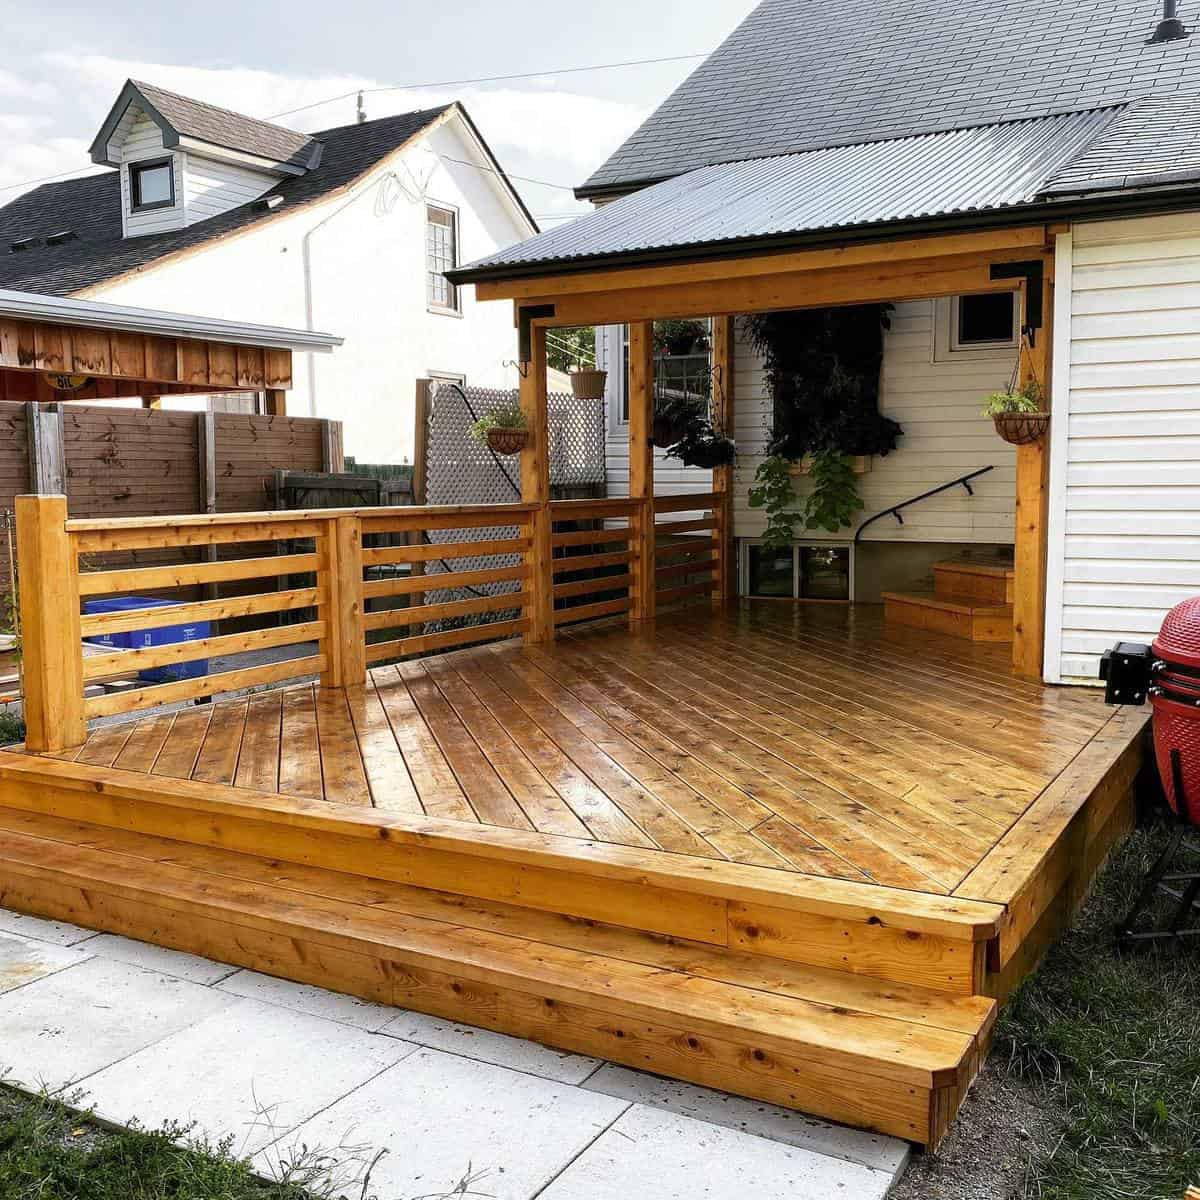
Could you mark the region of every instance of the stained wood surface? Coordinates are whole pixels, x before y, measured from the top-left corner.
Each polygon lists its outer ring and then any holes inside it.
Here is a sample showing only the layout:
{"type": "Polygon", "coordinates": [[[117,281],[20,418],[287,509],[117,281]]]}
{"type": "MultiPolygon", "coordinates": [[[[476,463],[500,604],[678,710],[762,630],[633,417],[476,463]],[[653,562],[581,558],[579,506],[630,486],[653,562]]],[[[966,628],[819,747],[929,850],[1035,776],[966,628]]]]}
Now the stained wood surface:
{"type": "Polygon", "coordinates": [[[244,700],[216,704],[202,729],[191,712],[93,731],[77,761],[374,808],[944,895],[954,892],[995,847],[1021,846],[1020,819],[1101,731],[1111,716],[1100,696],[1014,680],[1004,646],[974,645],[903,627],[884,627],[876,611],[763,605],[736,612],[698,609],[660,620],[645,633],[631,633],[621,622],[562,631],[554,645],[477,647],[371,671],[367,687],[342,693],[310,685],[290,688],[268,712],[244,700]],[[124,746],[146,724],[156,730],[147,747],[116,762],[124,746]]]}

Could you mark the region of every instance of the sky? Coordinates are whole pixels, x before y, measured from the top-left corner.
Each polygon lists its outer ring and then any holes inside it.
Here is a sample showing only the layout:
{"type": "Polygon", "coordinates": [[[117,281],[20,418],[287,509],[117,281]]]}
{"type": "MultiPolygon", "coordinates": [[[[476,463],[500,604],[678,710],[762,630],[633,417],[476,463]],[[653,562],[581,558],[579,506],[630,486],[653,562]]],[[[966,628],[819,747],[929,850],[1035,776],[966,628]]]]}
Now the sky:
{"type": "Polygon", "coordinates": [[[571,5],[547,0],[348,0],[333,4],[208,0],[202,4],[56,0],[0,0],[5,47],[0,59],[0,204],[20,194],[32,179],[91,167],[87,149],[126,77],[139,78],[198,99],[310,132],[354,121],[356,98],[329,99],[362,89],[369,119],[457,100],[464,102],[507,171],[540,183],[515,180],[543,228],[584,209],[570,194],[698,64],[697,60],[568,74],[567,68],[708,53],[754,8],[756,0],[619,0],[571,5]],[[509,74],[531,74],[535,77],[498,83],[411,87],[509,74]],[[400,83],[406,90],[370,92],[400,83]]]}

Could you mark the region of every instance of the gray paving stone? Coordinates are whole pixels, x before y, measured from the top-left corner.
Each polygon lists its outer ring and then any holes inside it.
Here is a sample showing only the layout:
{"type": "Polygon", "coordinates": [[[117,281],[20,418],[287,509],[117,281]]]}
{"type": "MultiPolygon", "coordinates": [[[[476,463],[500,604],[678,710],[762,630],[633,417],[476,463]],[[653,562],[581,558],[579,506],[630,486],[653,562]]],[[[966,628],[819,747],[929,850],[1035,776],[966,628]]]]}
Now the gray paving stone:
{"type": "Polygon", "coordinates": [[[91,956],[86,951],[21,937],[0,935],[0,993],[7,992],[64,969],[85,961],[91,956]]]}
{"type": "Polygon", "coordinates": [[[210,985],[238,970],[233,966],[171,949],[117,935],[102,933],[87,941],[87,949],[95,956],[123,962],[204,985],[210,985]]]}
{"type": "Polygon", "coordinates": [[[905,1166],[911,1146],[903,1140],[836,1125],[787,1109],[611,1064],[604,1065],[583,1086],[613,1097],[643,1104],[822,1154],[845,1159],[895,1174],[905,1166]]]}
{"type": "Polygon", "coordinates": [[[595,1071],[601,1060],[555,1050],[530,1041],[470,1026],[463,1025],[406,1010],[389,1022],[381,1032],[429,1047],[568,1084],[579,1084],[595,1071]]]}
{"type": "Polygon", "coordinates": [[[0,1074],[7,1070],[15,1083],[57,1090],[82,1079],[164,1037],[199,1021],[235,1001],[229,996],[198,985],[110,960],[93,958],[0,996],[0,1074]]]}
{"type": "Polygon", "coordinates": [[[345,1024],[370,1032],[379,1031],[398,1013],[395,1008],[362,1000],[351,996],[246,970],[240,970],[216,985],[220,990],[345,1024]]]}
{"type": "Polygon", "coordinates": [[[0,908],[0,932],[10,933],[18,936],[31,938],[63,946],[71,946],[96,936],[96,931],[87,929],[65,922],[51,920],[19,913],[6,909],[0,908]]]}
{"type": "Polygon", "coordinates": [[[564,1168],[624,1110],[624,1103],[592,1092],[432,1050],[421,1050],[301,1126],[255,1160],[260,1170],[274,1173],[304,1145],[330,1152],[340,1147],[347,1160],[338,1185],[357,1195],[354,1184],[379,1148],[388,1151],[372,1171],[370,1192],[387,1198],[446,1195],[469,1175],[476,1180],[466,1193],[502,1200],[527,1200],[564,1168]]]}
{"type": "Polygon", "coordinates": [[[894,1179],[893,1174],[653,1108],[635,1104],[540,1194],[540,1200],[627,1200],[643,1196],[659,1200],[840,1200],[882,1200],[894,1179]]]}
{"type": "Polygon", "coordinates": [[[227,1007],[92,1076],[86,1084],[97,1114],[123,1125],[135,1118],[151,1128],[173,1121],[189,1126],[215,1143],[229,1136],[238,1155],[254,1153],[418,1049],[412,1045],[352,1029],[346,1025],[251,1000],[231,999],[227,1007]]]}

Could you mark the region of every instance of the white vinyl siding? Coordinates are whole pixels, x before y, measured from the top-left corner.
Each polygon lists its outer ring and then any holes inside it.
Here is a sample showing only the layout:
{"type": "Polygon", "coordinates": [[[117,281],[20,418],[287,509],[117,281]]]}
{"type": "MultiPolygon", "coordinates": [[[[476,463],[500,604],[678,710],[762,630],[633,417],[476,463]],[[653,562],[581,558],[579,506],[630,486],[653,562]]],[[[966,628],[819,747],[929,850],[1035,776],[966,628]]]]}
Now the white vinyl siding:
{"type": "Polygon", "coordinates": [[[165,150],[160,129],[145,113],[131,106],[115,133],[110,146],[119,148],[120,180],[122,199],[123,232],[126,237],[140,236],[178,229],[184,225],[184,211],[183,154],[165,150]],[[161,159],[167,156],[172,158],[175,202],[173,206],[156,208],[141,212],[132,212],[129,165],[140,161],[161,159]]]}
{"type": "Polygon", "coordinates": [[[1056,324],[1057,365],[1052,435],[1046,678],[1052,681],[1095,682],[1101,653],[1119,640],[1150,641],[1170,607],[1200,591],[1200,216],[1191,214],[1079,225],[1060,243],[1056,324]]]}
{"type": "MultiPolygon", "coordinates": [[[[904,431],[897,450],[885,457],[874,457],[870,471],[858,480],[864,506],[860,520],[977,469],[992,465],[997,469],[972,483],[974,498],[958,487],[905,510],[903,526],[891,518],[874,525],[864,538],[870,541],[987,544],[1011,544],[1014,539],[1015,449],[998,439],[990,419],[980,415],[988,393],[1008,387],[1016,352],[975,351],[935,354],[935,321],[940,303],[947,306],[942,319],[948,319],[949,302],[922,301],[896,303],[885,338],[880,410],[900,423],[904,431]]],[[[748,492],[765,451],[771,417],[759,356],[742,339],[740,325],[737,351],[735,421],[738,452],[733,499],[737,537],[760,537],[765,527],[764,514],[748,506],[748,492]]],[[[844,542],[853,530],[844,530],[835,536],[818,531],[803,533],[805,542],[844,542]]],[[[804,490],[803,478],[795,480],[798,493],[804,490]]]]}
{"type": "Polygon", "coordinates": [[[184,191],[185,223],[189,226],[253,201],[268,192],[278,181],[271,176],[233,164],[199,156],[193,151],[186,155],[184,171],[184,191]]]}
{"type": "MultiPolygon", "coordinates": [[[[623,376],[622,340],[623,326],[605,326],[596,330],[597,362],[599,367],[608,371],[606,402],[606,459],[607,495],[615,497],[627,497],[629,493],[629,460],[628,423],[623,420],[625,380],[623,376]]],[[[712,491],[712,471],[682,465],[678,459],[667,458],[664,451],[656,449],[654,456],[654,487],[657,494],[705,493],[712,491]]]]}

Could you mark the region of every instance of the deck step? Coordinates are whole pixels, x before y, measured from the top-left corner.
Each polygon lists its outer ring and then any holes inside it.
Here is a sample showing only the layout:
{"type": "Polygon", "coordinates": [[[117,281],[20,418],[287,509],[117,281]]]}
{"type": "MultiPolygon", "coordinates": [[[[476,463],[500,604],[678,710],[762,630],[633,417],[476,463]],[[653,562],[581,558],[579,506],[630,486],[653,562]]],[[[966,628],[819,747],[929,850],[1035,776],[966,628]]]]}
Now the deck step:
{"type": "Polygon", "coordinates": [[[0,809],[0,906],[154,942],[263,972],[543,1042],[930,1145],[946,1130],[982,1058],[995,1016],[995,1003],[980,996],[953,996],[920,987],[885,984],[858,976],[421,888],[27,812],[0,809]]]}
{"type": "Polygon", "coordinates": [[[993,558],[960,558],[934,563],[933,568],[935,595],[940,597],[969,599],[981,604],[1012,605],[1015,592],[1015,568],[1010,561],[993,558]]]}
{"type": "Polygon", "coordinates": [[[1013,636],[1013,608],[1011,604],[1000,604],[962,595],[939,595],[934,592],[922,591],[909,593],[887,592],[883,594],[885,621],[977,642],[1010,642],[1013,636]]]}

